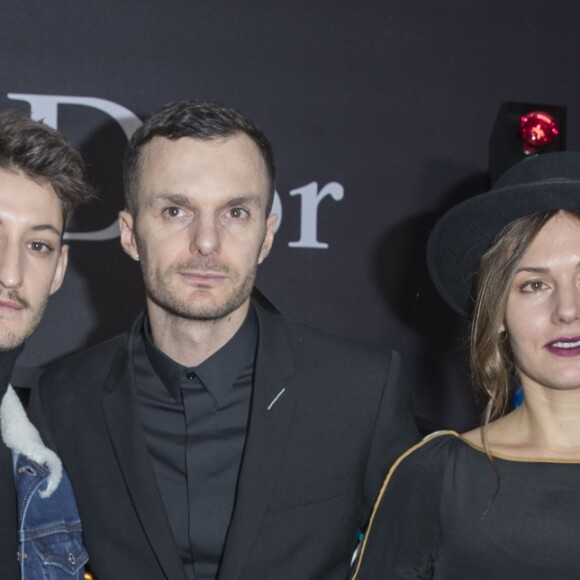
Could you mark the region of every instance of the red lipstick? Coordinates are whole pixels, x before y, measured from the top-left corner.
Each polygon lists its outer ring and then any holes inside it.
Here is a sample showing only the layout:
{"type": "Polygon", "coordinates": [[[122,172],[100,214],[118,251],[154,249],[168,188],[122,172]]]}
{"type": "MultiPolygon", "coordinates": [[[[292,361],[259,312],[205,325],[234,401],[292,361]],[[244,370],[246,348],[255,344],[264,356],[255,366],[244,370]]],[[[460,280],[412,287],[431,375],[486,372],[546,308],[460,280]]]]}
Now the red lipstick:
{"type": "Polygon", "coordinates": [[[560,337],[545,345],[546,350],[557,356],[564,357],[571,357],[580,356],[580,336],[575,336],[573,337],[560,337]]]}

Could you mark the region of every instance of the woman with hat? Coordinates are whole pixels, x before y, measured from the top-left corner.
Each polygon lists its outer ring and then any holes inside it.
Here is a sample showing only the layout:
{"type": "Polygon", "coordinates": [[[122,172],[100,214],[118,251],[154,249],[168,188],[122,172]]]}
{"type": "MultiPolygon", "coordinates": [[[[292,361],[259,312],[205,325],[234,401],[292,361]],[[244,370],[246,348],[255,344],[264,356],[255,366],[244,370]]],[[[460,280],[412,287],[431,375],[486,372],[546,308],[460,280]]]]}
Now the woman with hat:
{"type": "Polygon", "coordinates": [[[526,159],[505,172],[490,192],[472,198],[451,209],[436,225],[428,243],[428,262],[433,281],[444,299],[457,311],[471,318],[470,360],[475,384],[487,400],[482,427],[461,435],[450,430],[433,434],[401,456],[388,474],[376,504],[353,574],[352,579],[523,579],[576,579],[580,577],[580,312],[580,153],[560,152],[526,159]],[[524,401],[515,411],[509,407],[515,387],[523,386],[524,401]]]}

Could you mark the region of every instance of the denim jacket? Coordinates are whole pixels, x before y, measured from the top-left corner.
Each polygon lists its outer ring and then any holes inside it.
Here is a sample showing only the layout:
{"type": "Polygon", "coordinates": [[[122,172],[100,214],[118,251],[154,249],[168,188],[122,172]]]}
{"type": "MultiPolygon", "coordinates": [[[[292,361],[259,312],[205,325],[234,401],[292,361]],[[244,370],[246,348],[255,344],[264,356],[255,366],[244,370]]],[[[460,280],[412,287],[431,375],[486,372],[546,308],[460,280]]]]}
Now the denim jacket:
{"type": "Polygon", "coordinates": [[[82,542],[81,524],[71,485],[59,459],[54,452],[44,446],[38,432],[28,419],[20,400],[10,385],[0,405],[0,422],[2,438],[5,444],[12,451],[15,484],[18,503],[19,564],[21,580],[82,580],[88,556],[82,542]]]}

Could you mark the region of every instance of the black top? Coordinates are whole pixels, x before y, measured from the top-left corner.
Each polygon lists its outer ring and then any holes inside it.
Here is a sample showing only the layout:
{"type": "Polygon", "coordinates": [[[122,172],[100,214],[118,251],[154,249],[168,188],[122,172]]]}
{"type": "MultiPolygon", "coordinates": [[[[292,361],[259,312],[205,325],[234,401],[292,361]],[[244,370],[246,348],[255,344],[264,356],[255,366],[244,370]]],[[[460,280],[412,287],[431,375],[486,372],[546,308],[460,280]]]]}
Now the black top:
{"type": "MultiPolygon", "coordinates": [[[[12,463],[12,457],[11,452],[0,438],[0,575],[1,579],[19,578],[17,556],[18,546],[17,503],[12,463]]],[[[7,351],[0,351],[0,402],[5,395],[17,356],[21,353],[22,347],[7,351]]]]}
{"type": "Polygon", "coordinates": [[[577,580],[580,576],[580,461],[532,460],[494,456],[498,477],[485,453],[459,437],[457,433],[447,431],[433,436],[402,456],[390,472],[375,508],[362,553],[362,559],[353,576],[356,580],[397,579],[476,580],[577,580]]]}
{"type": "Polygon", "coordinates": [[[147,317],[140,339],[135,342],[134,360],[139,411],[156,478],[188,580],[209,580],[216,577],[233,511],[237,482],[246,436],[252,388],[254,363],[258,334],[256,314],[252,308],[243,325],[229,342],[200,365],[190,368],[178,364],[155,347],[151,338],[147,317]]]}

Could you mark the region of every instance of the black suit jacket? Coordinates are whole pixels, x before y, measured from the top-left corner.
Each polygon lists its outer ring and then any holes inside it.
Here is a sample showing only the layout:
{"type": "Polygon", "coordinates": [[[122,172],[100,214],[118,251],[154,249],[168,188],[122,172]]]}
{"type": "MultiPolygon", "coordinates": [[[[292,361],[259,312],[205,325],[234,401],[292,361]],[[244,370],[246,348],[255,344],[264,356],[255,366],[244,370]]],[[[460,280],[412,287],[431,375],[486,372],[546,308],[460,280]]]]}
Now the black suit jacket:
{"type": "MultiPolygon", "coordinates": [[[[226,541],[219,576],[219,580],[263,580],[346,579],[359,528],[363,529],[386,471],[395,458],[418,438],[409,408],[408,395],[399,383],[400,360],[397,354],[381,352],[286,319],[258,307],[259,335],[250,419],[236,497],[235,510],[226,541]]],[[[56,365],[44,375],[32,397],[33,416],[43,436],[56,447],[73,483],[83,523],[85,543],[93,570],[99,580],[183,580],[185,575],[159,493],[139,419],[131,355],[133,330],[56,365]]]]}

